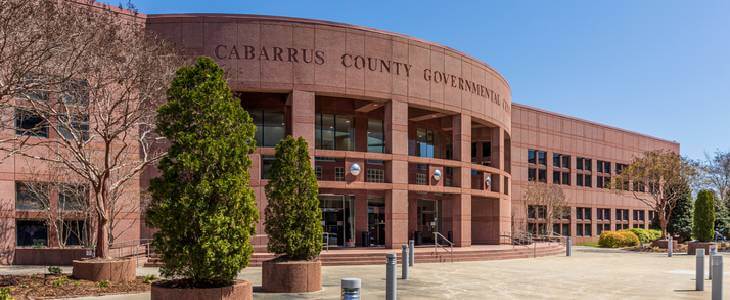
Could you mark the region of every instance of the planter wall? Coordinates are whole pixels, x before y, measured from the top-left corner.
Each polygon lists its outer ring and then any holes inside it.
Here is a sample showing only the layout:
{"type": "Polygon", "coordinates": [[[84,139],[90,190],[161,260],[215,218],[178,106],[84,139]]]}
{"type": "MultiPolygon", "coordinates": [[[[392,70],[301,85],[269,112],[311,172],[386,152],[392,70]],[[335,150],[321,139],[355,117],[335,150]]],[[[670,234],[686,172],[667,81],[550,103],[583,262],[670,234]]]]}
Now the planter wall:
{"type": "MultiPolygon", "coordinates": [[[[661,249],[667,249],[668,241],[668,240],[664,239],[666,240],[657,240],[652,242],[651,244],[653,247],[657,247],[661,249]]],[[[678,242],[677,240],[673,240],[672,242],[673,248],[676,252],[676,249],[678,249],[678,242]]]]}
{"type": "Polygon", "coordinates": [[[14,257],[13,264],[18,265],[44,265],[67,266],[71,266],[74,260],[78,260],[89,257],[86,255],[87,249],[77,248],[16,248],[14,257]]]}
{"type": "Polygon", "coordinates": [[[136,261],[131,259],[107,260],[79,260],[73,261],[73,278],[97,281],[105,280],[112,281],[131,281],[135,279],[136,275],[136,261]]]}
{"type": "Polygon", "coordinates": [[[319,260],[315,261],[286,261],[280,262],[273,260],[263,262],[262,287],[264,291],[275,293],[296,293],[315,292],[321,290],[322,286],[321,279],[321,263],[319,260]]]}
{"type": "Polygon", "coordinates": [[[696,249],[704,249],[705,255],[709,255],[709,249],[711,245],[716,245],[716,243],[712,242],[689,242],[688,245],[687,250],[687,254],[690,255],[696,255],[696,249]]]}
{"type": "Polygon", "coordinates": [[[171,288],[162,287],[152,283],[151,292],[151,300],[192,300],[196,299],[227,300],[253,300],[253,290],[252,285],[249,281],[237,280],[232,286],[217,288],[189,289],[171,288]]]}

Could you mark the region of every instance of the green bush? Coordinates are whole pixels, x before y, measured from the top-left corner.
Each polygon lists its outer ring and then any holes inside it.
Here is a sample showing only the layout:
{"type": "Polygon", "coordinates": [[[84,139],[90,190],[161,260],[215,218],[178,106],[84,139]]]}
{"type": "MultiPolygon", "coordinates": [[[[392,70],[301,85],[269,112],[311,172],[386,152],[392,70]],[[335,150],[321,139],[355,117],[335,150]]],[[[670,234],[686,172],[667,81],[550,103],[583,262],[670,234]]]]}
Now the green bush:
{"type": "Polygon", "coordinates": [[[630,247],[639,245],[639,240],[638,236],[634,233],[628,230],[621,230],[619,231],[605,231],[601,233],[598,243],[600,247],[605,248],[613,248],[630,247]]]}
{"type": "Polygon", "coordinates": [[[638,237],[640,243],[643,244],[651,243],[652,242],[659,239],[661,236],[661,231],[654,229],[632,228],[628,230],[632,232],[638,237]]]}
{"type": "Polygon", "coordinates": [[[712,191],[708,190],[702,190],[697,193],[697,198],[694,209],[693,228],[693,234],[695,239],[700,242],[708,242],[712,241],[714,236],[715,214],[714,195],[712,191]]]}
{"type": "Polygon", "coordinates": [[[304,138],[293,139],[290,135],[277,144],[275,159],[270,170],[271,178],[265,189],[268,200],[268,205],[265,212],[265,230],[269,237],[268,244],[268,251],[277,254],[285,254],[285,259],[298,260],[307,260],[318,256],[322,248],[322,239],[321,212],[319,205],[317,180],[313,169],[308,151],[308,144],[304,138]]]}
{"type": "Polygon", "coordinates": [[[49,266],[48,269],[48,273],[54,275],[60,275],[62,272],[61,268],[57,266],[49,266]]]}
{"type": "Polygon", "coordinates": [[[146,283],[150,283],[156,280],[157,280],[157,276],[153,274],[148,274],[143,277],[143,282],[146,283]]]}
{"type": "Polygon", "coordinates": [[[163,277],[180,279],[180,285],[191,287],[220,287],[230,285],[241,269],[247,266],[253,248],[250,242],[258,217],[258,212],[248,170],[252,163],[248,155],[255,150],[255,127],[250,116],[242,108],[239,100],[234,98],[224,78],[224,72],[211,58],[198,58],[194,65],[179,69],[168,91],[168,102],[158,109],[157,130],[170,144],[168,154],[157,164],[162,176],[152,180],[150,188],[152,199],[147,214],[150,224],[158,229],[155,235],[154,245],[164,264],[160,271],[163,277]]]}
{"type": "Polygon", "coordinates": [[[111,287],[110,286],[110,281],[106,280],[102,280],[96,283],[98,287],[103,289],[111,287]]]}

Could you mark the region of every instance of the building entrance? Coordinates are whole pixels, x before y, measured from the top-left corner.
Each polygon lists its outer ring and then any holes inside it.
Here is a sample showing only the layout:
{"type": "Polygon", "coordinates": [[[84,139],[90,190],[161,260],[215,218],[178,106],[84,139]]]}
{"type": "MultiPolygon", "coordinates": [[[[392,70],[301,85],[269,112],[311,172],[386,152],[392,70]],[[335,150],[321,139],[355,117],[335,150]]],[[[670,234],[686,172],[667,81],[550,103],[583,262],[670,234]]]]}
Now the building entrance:
{"type": "Polygon", "coordinates": [[[385,245],[385,209],[384,200],[375,198],[376,199],[368,199],[368,239],[367,246],[376,247],[385,245]]]}
{"type": "Polygon", "coordinates": [[[436,200],[417,200],[417,222],[416,242],[419,244],[430,244],[434,243],[434,237],[433,233],[440,231],[440,217],[439,213],[440,207],[440,201],[436,200]]]}
{"type": "Polygon", "coordinates": [[[324,234],[324,241],[330,246],[351,247],[355,247],[354,228],[354,201],[353,197],[345,195],[320,195],[319,197],[322,214],[322,223],[324,234]]]}

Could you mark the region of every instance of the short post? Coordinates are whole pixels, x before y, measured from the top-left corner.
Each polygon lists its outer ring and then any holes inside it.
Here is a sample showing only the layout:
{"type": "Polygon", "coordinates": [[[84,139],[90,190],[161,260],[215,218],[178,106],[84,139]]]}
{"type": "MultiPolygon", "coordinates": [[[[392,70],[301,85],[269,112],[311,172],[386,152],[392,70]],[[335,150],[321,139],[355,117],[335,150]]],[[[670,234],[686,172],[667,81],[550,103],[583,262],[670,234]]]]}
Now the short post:
{"type": "Polygon", "coordinates": [[[723,259],[721,255],[715,254],[710,267],[715,276],[712,280],[712,300],[721,300],[723,296],[723,287],[722,289],[723,281],[723,259]]]}
{"type": "Polygon", "coordinates": [[[668,252],[668,257],[672,257],[673,253],[673,240],[671,235],[668,235],[668,239],[667,240],[668,242],[667,246],[668,252]]]}
{"type": "Polygon", "coordinates": [[[396,256],[393,252],[386,255],[386,300],[397,300],[397,292],[396,269],[396,256]]]}
{"type": "Polygon", "coordinates": [[[409,257],[409,253],[408,246],[404,244],[402,246],[402,279],[408,279],[409,271],[409,261],[410,261],[409,257]]]}
{"type": "Polygon", "coordinates": [[[704,289],[704,249],[696,249],[696,291],[703,291],[704,289]]]}
{"type": "Polygon", "coordinates": [[[409,240],[409,266],[414,266],[415,260],[414,250],[415,246],[414,240],[409,240]]]}
{"type": "Polygon", "coordinates": [[[716,254],[717,256],[717,250],[715,245],[710,245],[709,248],[709,262],[708,267],[709,265],[708,275],[709,275],[708,279],[712,279],[713,277],[713,270],[712,266],[713,262],[713,258],[716,254]]]}
{"type": "Polygon", "coordinates": [[[566,256],[572,256],[572,238],[571,236],[567,236],[566,239],[566,256]]]}
{"type": "Polygon", "coordinates": [[[361,287],[361,278],[348,277],[350,278],[341,278],[341,300],[357,300],[361,299],[360,293],[361,287]]]}

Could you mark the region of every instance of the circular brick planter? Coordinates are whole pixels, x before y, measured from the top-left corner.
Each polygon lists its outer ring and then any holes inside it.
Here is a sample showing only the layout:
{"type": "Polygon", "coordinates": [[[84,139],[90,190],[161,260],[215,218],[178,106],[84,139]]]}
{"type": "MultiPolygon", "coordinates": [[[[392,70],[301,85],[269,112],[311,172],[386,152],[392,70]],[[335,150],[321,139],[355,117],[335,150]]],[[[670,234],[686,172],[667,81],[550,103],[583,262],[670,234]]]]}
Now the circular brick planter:
{"type": "Polygon", "coordinates": [[[275,293],[300,293],[320,291],[322,287],[321,278],[321,263],[319,260],[313,261],[282,261],[271,260],[263,262],[262,287],[264,291],[275,293]]]}
{"type": "Polygon", "coordinates": [[[173,288],[163,287],[153,283],[151,289],[151,300],[187,300],[200,299],[223,300],[249,300],[253,299],[253,290],[251,282],[243,280],[236,280],[232,286],[229,286],[217,288],[173,288]]]}
{"type": "Polygon", "coordinates": [[[96,281],[106,280],[119,282],[120,281],[133,281],[136,276],[136,261],[129,259],[114,259],[108,260],[91,259],[87,260],[74,260],[72,274],[74,278],[96,281]]]}
{"type": "MultiPolygon", "coordinates": [[[[661,249],[667,249],[668,247],[668,240],[664,239],[665,240],[656,240],[651,243],[651,244],[653,247],[657,247],[661,249]]],[[[678,249],[678,241],[676,240],[672,240],[672,245],[674,250],[678,249]]]]}
{"type": "Polygon", "coordinates": [[[687,252],[688,255],[696,255],[696,249],[704,249],[704,251],[705,255],[709,255],[709,249],[711,245],[716,245],[716,243],[712,242],[698,242],[694,241],[696,242],[690,242],[688,243],[687,252]]]}

